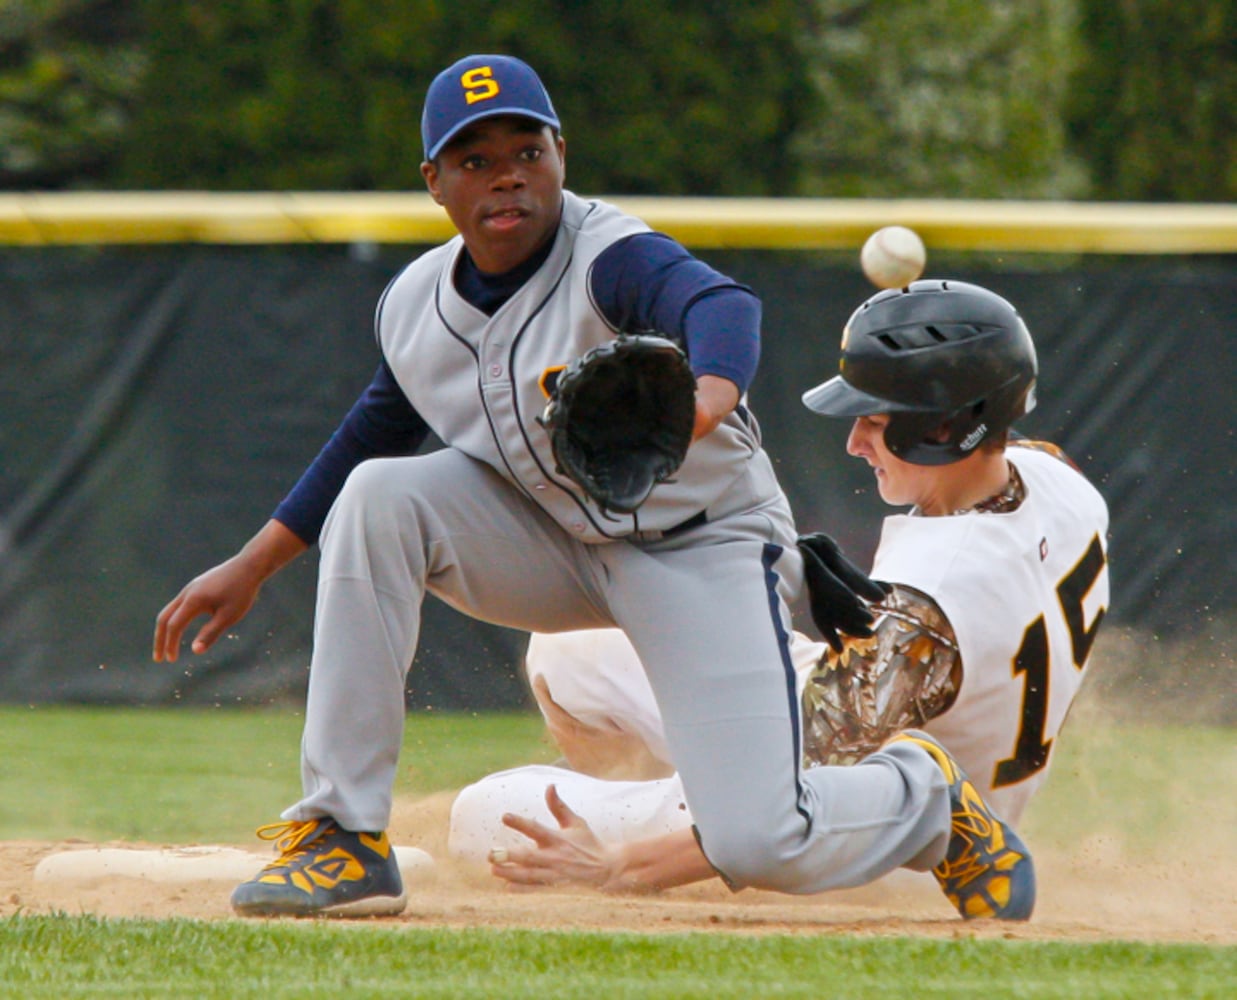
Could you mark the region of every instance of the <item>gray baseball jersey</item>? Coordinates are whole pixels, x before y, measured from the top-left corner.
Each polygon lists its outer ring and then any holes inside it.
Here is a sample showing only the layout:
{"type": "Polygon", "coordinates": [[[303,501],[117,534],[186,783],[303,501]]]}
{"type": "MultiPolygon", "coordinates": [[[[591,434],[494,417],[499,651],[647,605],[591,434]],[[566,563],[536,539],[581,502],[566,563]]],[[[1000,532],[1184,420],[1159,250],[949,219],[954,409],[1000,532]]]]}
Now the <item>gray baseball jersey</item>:
{"type": "Polygon", "coordinates": [[[380,307],[379,337],[384,354],[405,394],[441,440],[491,467],[577,539],[595,543],[641,531],[667,530],[718,504],[734,509],[775,499],[781,491],[765,462],[754,423],[733,412],[714,433],[696,443],[672,481],[659,486],[635,515],[604,515],[568,477],[556,474],[547,432],[536,422],[546,405],[550,380],[573,359],[617,335],[590,299],[589,264],[610,244],[649,227],[604,202],[586,201],[565,191],[562,227],[552,252],[540,270],[491,318],[461,298],[451,279],[463,245],[459,237],[423,256],[391,285],[380,307]]]}

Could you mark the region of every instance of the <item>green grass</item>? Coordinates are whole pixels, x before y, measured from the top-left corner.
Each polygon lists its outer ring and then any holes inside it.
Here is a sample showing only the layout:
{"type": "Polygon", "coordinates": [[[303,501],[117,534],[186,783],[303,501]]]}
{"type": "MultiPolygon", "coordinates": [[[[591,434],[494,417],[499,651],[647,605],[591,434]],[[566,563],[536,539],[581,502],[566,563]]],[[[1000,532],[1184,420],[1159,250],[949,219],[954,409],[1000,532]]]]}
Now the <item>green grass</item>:
{"type": "MultiPolygon", "coordinates": [[[[0,715],[0,839],[139,840],[178,843],[248,842],[256,825],[277,820],[279,811],[299,797],[299,745],[302,716],[290,710],[21,707],[3,706],[0,715]]],[[[530,713],[470,714],[417,711],[408,717],[396,794],[428,793],[456,787],[517,762],[552,759],[551,747],[543,741],[540,717],[530,713]]]]}
{"type": "Polygon", "coordinates": [[[377,926],[276,922],[104,921],[89,917],[15,917],[0,922],[0,997],[286,997],[585,998],[600,1000],[631,997],[719,998],[1030,997],[1041,998],[1222,997],[1237,977],[1237,952],[1200,946],[1109,943],[1080,945],[976,939],[946,940],[839,937],[746,937],[712,934],[651,935],[556,932],[409,929],[377,926]]]}
{"type": "Polygon", "coordinates": [[[1119,828],[1125,849],[1134,854],[1151,857],[1173,841],[1173,836],[1182,826],[1209,823],[1222,830],[1237,830],[1237,798],[1231,794],[1237,769],[1237,728],[1212,726],[1114,724],[1080,716],[1067,726],[1054,756],[1050,775],[1037,794],[1022,824],[1032,843],[1070,846],[1091,833],[1119,828]]]}
{"type": "MultiPolygon", "coordinates": [[[[298,759],[302,713],[289,709],[131,709],[0,706],[0,839],[139,840],[178,843],[247,843],[255,826],[275,820],[280,810],[299,796],[298,759]]],[[[1205,786],[1182,787],[1182,775],[1237,773],[1237,734],[1232,728],[1113,724],[1074,719],[1057,749],[1051,776],[1030,809],[1023,826],[1036,842],[1065,844],[1111,824],[1116,802],[1129,849],[1148,853],[1161,847],[1187,806],[1207,809],[1224,828],[1237,828],[1237,799],[1214,796],[1205,786]],[[1206,803],[1183,802],[1182,795],[1211,799],[1206,803]]],[[[535,713],[457,713],[420,711],[409,714],[395,794],[429,793],[458,787],[489,772],[522,762],[547,761],[554,756],[535,713]]]]}
{"type": "MultiPolygon", "coordinates": [[[[961,934],[955,939],[712,933],[634,934],[432,929],[404,924],[99,919],[81,914],[0,918],[0,997],[537,997],[811,998],[954,997],[1228,997],[1237,981],[1237,948],[1109,942],[1041,942],[961,934]]],[[[0,708],[0,839],[114,839],[181,843],[248,842],[254,825],[272,820],[299,792],[297,765],[301,718],[295,710],[0,708]]],[[[1025,821],[1035,842],[1063,845],[1118,818],[1134,849],[1154,853],[1186,819],[1206,813],[1224,831],[1237,826],[1237,801],[1196,776],[1237,774],[1237,736],[1232,729],[1117,725],[1075,718],[1058,748],[1054,772],[1025,821]]],[[[417,713],[407,725],[397,795],[452,789],[496,768],[552,757],[536,715],[417,713]]]]}

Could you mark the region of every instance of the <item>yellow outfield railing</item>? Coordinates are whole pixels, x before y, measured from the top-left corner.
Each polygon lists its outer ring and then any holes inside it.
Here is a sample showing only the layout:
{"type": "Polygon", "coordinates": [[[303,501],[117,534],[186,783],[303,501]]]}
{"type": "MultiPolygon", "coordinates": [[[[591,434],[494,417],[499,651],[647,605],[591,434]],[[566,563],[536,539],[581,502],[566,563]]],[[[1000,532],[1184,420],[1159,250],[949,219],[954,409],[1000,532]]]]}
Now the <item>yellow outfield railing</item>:
{"type": "MultiPolygon", "coordinates": [[[[874,229],[893,223],[914,228],[934,250],[1128,254],[1237,254],[1237,205],[1028,201],[627,197],[607,196],[608,200],[690,246],[704,248],[819,250],[858,248],[874,229]]],[[[438,243],[455,233],[443,210],[424,193],[32,193],[0,194],[0,246],[190,243],[221,244],[375,243],[415,244],[438,243]]]]}

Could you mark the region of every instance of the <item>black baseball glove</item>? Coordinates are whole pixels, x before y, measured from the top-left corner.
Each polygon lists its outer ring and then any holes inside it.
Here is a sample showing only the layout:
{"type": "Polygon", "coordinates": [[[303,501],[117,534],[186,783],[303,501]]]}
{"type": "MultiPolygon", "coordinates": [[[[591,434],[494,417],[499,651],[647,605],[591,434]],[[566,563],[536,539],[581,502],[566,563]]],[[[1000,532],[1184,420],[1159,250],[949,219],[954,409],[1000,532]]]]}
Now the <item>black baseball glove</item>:
{"type": "Polygon", "coordinates": [[[802,555],[812,619],[822,636],[836,652],[841,652],[843,645],[840,633],[862,638],[871,637],[874,618],[867,602],[879,602],[893,589],[889,584],[872,580],[845,557],[836,542],[827,534],[819,533],[798,536],[797,545],[802,555]]]}
{"type": "Polygon", "coordinates": [[[604,511],[632,514],[645,502],[655,485],[670,478],[682,464],[691,441],[695,418],[695,379],[684,352],[673,342],[660,336],[626,334],[590,350],[567,366],[560,374],[540,421],[549,432],[558,472],[572,478],[604,511]]]}

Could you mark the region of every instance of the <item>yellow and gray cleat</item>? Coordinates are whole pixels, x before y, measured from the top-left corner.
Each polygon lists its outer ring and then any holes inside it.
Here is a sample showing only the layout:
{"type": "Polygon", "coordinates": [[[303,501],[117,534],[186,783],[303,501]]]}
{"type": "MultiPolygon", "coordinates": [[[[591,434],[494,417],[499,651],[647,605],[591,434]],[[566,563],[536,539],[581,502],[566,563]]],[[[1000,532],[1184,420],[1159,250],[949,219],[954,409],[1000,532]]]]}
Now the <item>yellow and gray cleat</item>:
{"type": "Polygon", "coordinates": [[[260,838],[275,841],[280,857],[233,891],[231,902],[235,912],[247,916],[381,916],[402,913],[407,901],[395,853],[385,833],[356,833],[342,829],[332,818],[270,824],[257,829],[260,838]]]}
{"type": "Polygon", "coordinates": [[[1031,855],[1014,830],[991,811],[964,772],[942,745],[926,733],[909,730],[889,742],[904,740],[917,744],[930,754],[943,771],[949,784],[951,811],[951,835],[945,859],[932,871],[945,894],[965,919],[990,918],[1009,920],[1027,920],[1031,916],[1036,898],[1036,879],[1031,855]]]}

